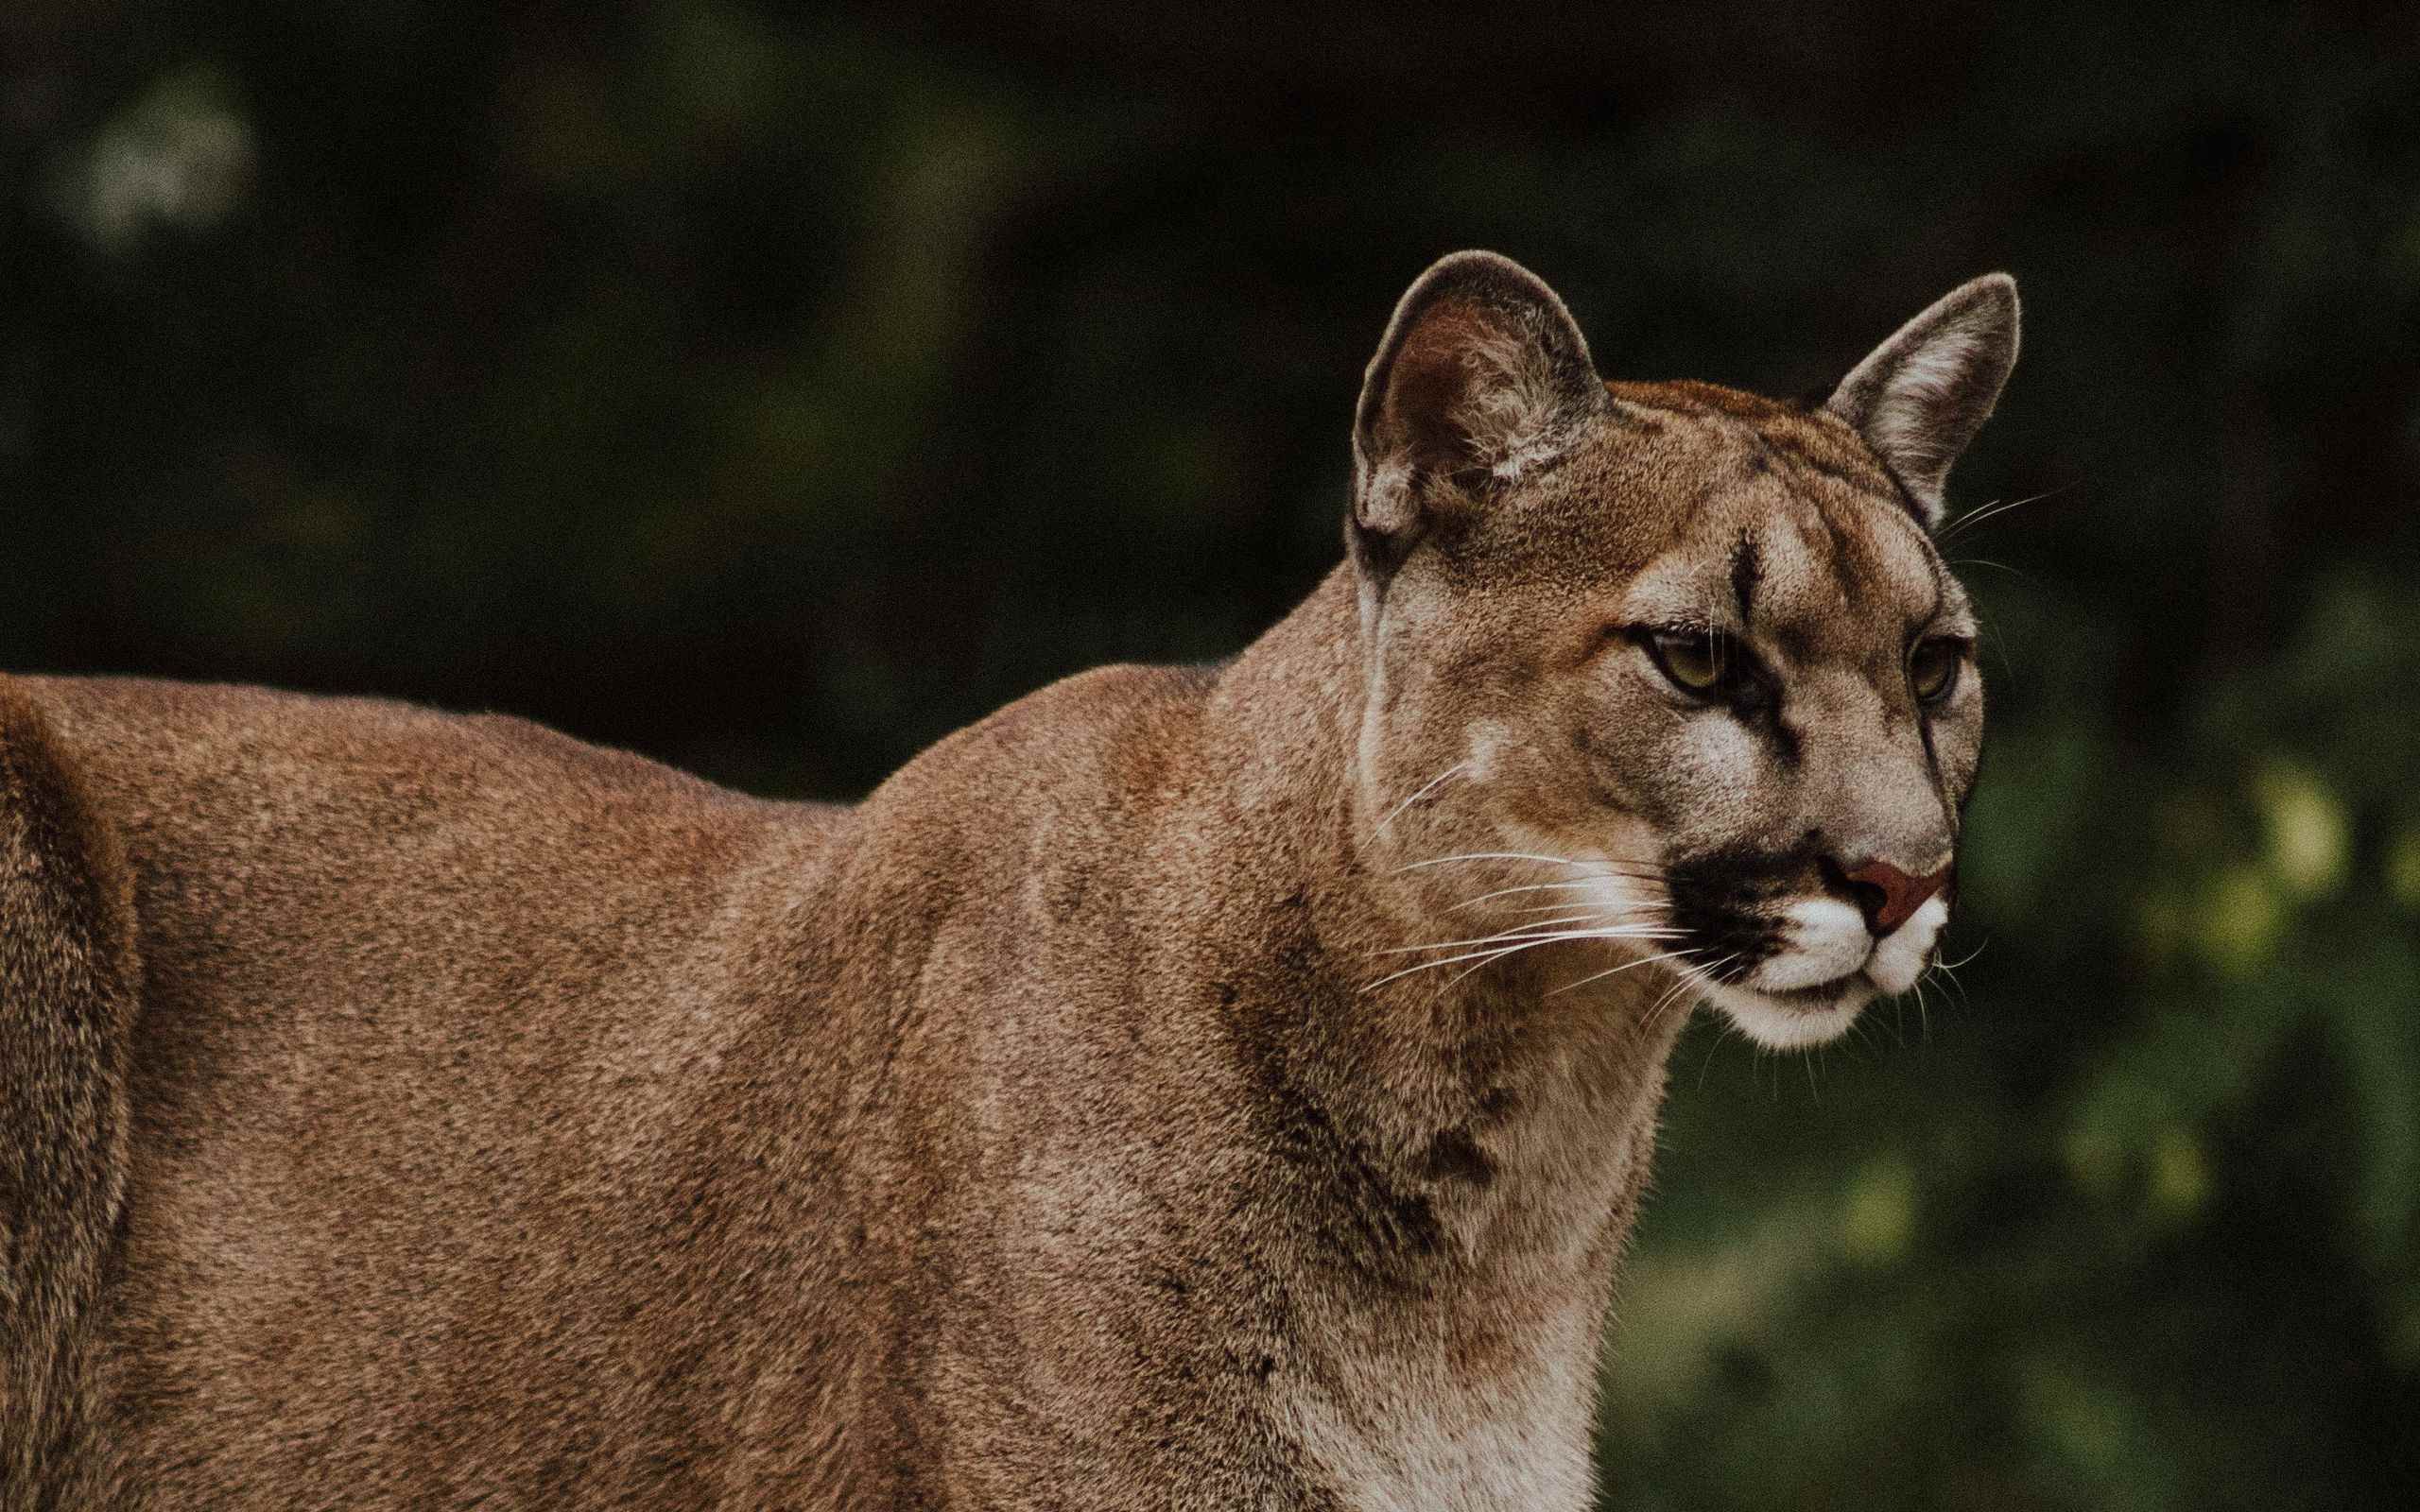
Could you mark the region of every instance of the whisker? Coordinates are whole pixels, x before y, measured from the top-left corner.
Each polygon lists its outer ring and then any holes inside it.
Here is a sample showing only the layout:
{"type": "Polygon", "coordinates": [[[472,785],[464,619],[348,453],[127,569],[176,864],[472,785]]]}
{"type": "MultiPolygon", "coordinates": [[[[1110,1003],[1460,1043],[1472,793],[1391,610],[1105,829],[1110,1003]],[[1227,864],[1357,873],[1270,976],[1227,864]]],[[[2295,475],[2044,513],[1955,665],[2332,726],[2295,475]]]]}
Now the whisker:
{"type": "Polygon", "coordinates": [[[1953,972],[1963,968],[1980,955],[1990,942],[1988,937],[1977,945],[1973,951],[1955,963],[1944,962],[1935,963],[1943,970],[1953,972]]]}
{"type": "Polygon", "coordinates": [[[2021,507],[2068,492],[2081,486],[2080,482],[2067,484],[2029,496],[2008,501],[1993,501],[1968,512],[1947,525],[1937,539],[1937,544],[1945,545],[1958,536],[1996,517],[2021,507]]]}
{"type": "Polygon", "coordinates": [[[2013,692],[2016,683],[2016,675],[2004,640],[1991,622],[1985,621],[1981,626],[1982,646],[1996,656],[2000,665],[1999,676],[2006,679],[2013,692]]]}
{"type": "MultiPolygon", "coordinates": [[[[1567,902],[1518,908],[1502,908],[1492,911],[1503,916],[1517,917],[1522,915],[1557,912],[1575,906],[1574,902],[1567,902]]],[[[1669,915],[1670,904],[1658,902],[1645,902],[1626,906],[1625,914],[1650,914],[1669,915]]]]}
{"type": "Polygon", "coordinates": [[[1677,982],[1656,1004],[1643,1022],[1642,1035],[1651,1034],[1663,1017],[1681,1002],[1685,1001],[1693,1007],[1706,987],[1713,985],[1713,974],[1737,959],[1736,953],[1726,954],[1710,963],[1686,963],[1679,970],[1677,982]]]}
{"type": "Polygon", "coordinates": [[[1642,1019],[1640,1038],[1644,1039],[1651,1034],[1672,1004],[1694,985],[1691,974],[1693,968],[1683,966],[1672,987],[1660,996],[1642,1019]]]}
{"type": "Polygon", "coordinates": [[[1447,983],[1450,987],[1497,960],[1541,945],[1564,940],[1636,938],[1650,941],[1683,937],[1682,932],[1643,927],[1616,927],[1603,930],[1576,931],[1529,941],[1488,954],[1488,958],[1467,968],[1447,983]]]}
{"type": "Polygon", "coordinates": [[[1963,558],[1951,560],[1950,565],[1957,567],[1979,565],[1990,567],[2005,572],[2029,584],[2037,582],[2032,576],[2002,562],[1984,558],[1963,558]]]}
{"type": "MultiPolygon", "coordinates": [[[[1432,965],[1454,965],[1461,960],[1479,960],[1470,971],[1478,971],[1478,965],[1546,946],[1586,938],[1641,938],[1645,941],[1663,941],[1667,938],[1682,938],[1681,929],[1665,929],[1657,924],[1593,924],[1582,929],[1565,929],[1562,926],[1546,926],[1536,934],[1499,934],[1481,942],[1481,948],[1442,960],[1426,960],[1393,975],[1407,975],[1414,971],[1426,971],[1432,965]]],[[[1455,982],[1472,973],[1466,971],[1455,982]]]]}
{"type": "Polygon", "coordinates": [[[1549,991],[1547,996],[1558,995],[1611,975],[1660,961],[1675,959],[1692,953],[1685,950],[1669,952],[1649,956],[1601,971],[1549,991]]]}
{"type": "MultiPolygon", "coordinates": [[[[1453,905],[1447,912],[1475,906],[1490,900],[1518,893],[1544,890],[1582,890],[1599,885],[1599,880],[1541,883],[1500,888],[1453,905]]],[[[1651,881],[1661,885],[1661,877],[1653,873],[1643,871],[1624,876],[1618,880],[1651,881]]]]}
{"type": "Polygon", "coordinates": [[[1938,979],[1948,988],[1956,991],[1962,1004],[1970,1008],[1972,1005],[1971,997],[1951,970],[1943,963],[1937,961],[1926,971],[1915,985],[1919,989],[1926,980],[1938,979]]]}
{"type": "Polygon", "coordinates": [[[1457,862],[1493,860],[1522,860],[1551,864],[1578,868],[1594,867],[1601,868],[1615,864],[1607,862],[1582,862],[1562,857],[1525,852],[1471,852],[1414,862],[1394,868],[1391,874],[1457,862]]]}
{"type": "Polygon", "coordinates": [[[1512,943],[1469,952],[1442,959],[1419,963],[1391,973],[1366,985],[1361,990],[1367,991],[1391,981],[1414,972],[1477,959],[1480,964],[1541,945],[1565,940],[1642,938],[1652,939],[1679,937],[1679,932],[1642,926],[1612,925],[1604,928],[1567,930],[1533,936],[1518,936],[1512,943]]]}
{"type": "Polygon", "coordinates": [[[1719,1033],[1709,1038],[1707,1047],[1701,1060],[1700,1076],[1697,1085],[1697,1091],[1703,1093],[1716,1051],[1724,1043],[1728,1034],[1719,1033]]]}
{"type": "Polygon", "coordinates": [[[1465,772],[1471,764],[1466,760],[1443,771],[1401,801],[1374,825],[1372,832],[1374,835],[1382,833],[1393,819],[1444,782],[1465,772]]]}
{"type": "Polygon", "coordinates": [[[1569,913],[1564,919],[1540,920],[1512,926],[1494,935],[1475,938],[1385,948],[1373,953],[1379,954],[1404,954],[1506,941],[1526,937],[1523,932],[1547,929],[1560,924],[1576,924],[1605,919],[1605,915],[1594,910],[1569,913]]]}
{"type": "MultiPolygon", "coordinates": [[[[1694,985],[1695,967],[1685,960],[1677,972],[1672,972],[1672,982],[1652,1004],[1648,1004],[1648,1010],[1638,1021],[1638,1039],[1655,1033],[1655,1026],[1677,997],[1694,985]]],[[[1697,955],[1700,951],[1682,951],[1682,955],[1697,955]]]]}

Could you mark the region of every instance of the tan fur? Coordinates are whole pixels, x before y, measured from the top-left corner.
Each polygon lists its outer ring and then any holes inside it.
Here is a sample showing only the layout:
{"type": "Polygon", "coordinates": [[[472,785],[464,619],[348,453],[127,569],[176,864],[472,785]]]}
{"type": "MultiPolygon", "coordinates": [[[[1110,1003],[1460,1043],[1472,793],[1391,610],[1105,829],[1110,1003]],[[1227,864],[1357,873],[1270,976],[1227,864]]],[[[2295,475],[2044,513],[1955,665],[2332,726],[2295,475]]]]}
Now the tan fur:
{"type": "Polygon", "coordinates": [[[112,1504],[113,1457],[99,1435],[95,1357],[115,1226],[121,1217],[127,1168],[127,1068],[137,983],[131,885],[125,856],[38,711],[20,689],[0,679],[0,1510],[112,1504]]]}
{"type": "Polygon", "coordinates": [[[1216,670],[1102,669],[1046,689],[939,744],[852,809],[758,802],[518,722],[233,688],[31,679],[0,687],[0,1138],[10,1263],[0,1305],[0,1506],[1555,1508],[1588,1505],[1594,1377],[1616,1264],[1646,1179],[1667,1054],[1696,984],[1640,937],[1577,938],[1407,975],[1534,898],[1587,897],[1606,919],[1670,906],[1652,872],[1817,818],[1882,842],[1951,824],[1970,772],[1980,705],[1962,706],[1922,781],[1893,694],[1900,617],[1947,580],[1882,462],[1844,421],[1699,386],[1596,386],[1575,328],[1490,259],[1423,284],[1447,325],[1427,335],[1410,296],[1364,400],[1354,558],[1236,662],[1216,670]],[[1771,625],[1813,700],[1794,777],[1753,779],[1710,714],[1677,710],[1634,646],[1606,639],[1647,593],[1713,592],[1742,532],[1763,533],[1771,625]],[[1422,392],[1389,398],[1395,348],[1427,361],[1422,392]]]}

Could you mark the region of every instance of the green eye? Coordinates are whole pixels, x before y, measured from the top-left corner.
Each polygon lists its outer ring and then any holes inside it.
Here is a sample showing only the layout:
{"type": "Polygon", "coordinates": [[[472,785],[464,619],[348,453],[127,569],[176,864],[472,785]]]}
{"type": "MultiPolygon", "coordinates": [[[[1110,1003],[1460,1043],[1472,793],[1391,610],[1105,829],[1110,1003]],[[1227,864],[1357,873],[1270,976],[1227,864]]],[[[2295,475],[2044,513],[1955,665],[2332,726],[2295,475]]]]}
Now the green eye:
{"type": "Polygon", "coordinates": [[[1936,637],[1920,642],[1910,650],[1908,665],[1910,686],[1919,700],[1930,704],[1945,699],[1957,684],[1959,671],[1964,659],[1964,646],[1958,640],[1936,637]]]}
{"type": "Polygon", "coordinates": [[[1724,684],[1731,673],[1726,646],[1718,637],[1703,633],[1658,631],[1647,635],[1645,644],[1651,657],[1664,676],[1682,690],[1698,695],[1712,694],[1724,684]]]}

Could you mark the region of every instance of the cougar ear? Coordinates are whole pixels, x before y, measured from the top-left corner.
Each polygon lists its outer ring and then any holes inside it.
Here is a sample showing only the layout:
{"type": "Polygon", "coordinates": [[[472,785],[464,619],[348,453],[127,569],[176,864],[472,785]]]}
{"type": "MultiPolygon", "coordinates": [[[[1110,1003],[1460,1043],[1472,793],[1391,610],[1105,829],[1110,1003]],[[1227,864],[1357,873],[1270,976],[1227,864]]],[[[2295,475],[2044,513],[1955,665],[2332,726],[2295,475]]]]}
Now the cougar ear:
{"type": "Polygon", "coordinates": [[[2015,361],[2019,345],[2019,304],[2014,281],[2006,273],[1992,273],[1962,284],[1902,327],[1854,369],[1824,406],[1857,430],[1912,496],[1927,528],[1939,524],[1947,472],[1991,413],[2015,361]]]}
{"type": "Polygon", "coordinates": [[[1509,481],[1562,454],[1576,440],[1585,421],[1609,404],[1582,335],[1560,298],[1541,280],[1511,260],[1491,252],[1464,250],[1430,266],[1401,298],[1365,377],[1354,430],[1355,477],[1352,538],[1357,554],[1385,562],[1401,559],[1438,508],[1472,502],[1495,482],[1509,481]]]}

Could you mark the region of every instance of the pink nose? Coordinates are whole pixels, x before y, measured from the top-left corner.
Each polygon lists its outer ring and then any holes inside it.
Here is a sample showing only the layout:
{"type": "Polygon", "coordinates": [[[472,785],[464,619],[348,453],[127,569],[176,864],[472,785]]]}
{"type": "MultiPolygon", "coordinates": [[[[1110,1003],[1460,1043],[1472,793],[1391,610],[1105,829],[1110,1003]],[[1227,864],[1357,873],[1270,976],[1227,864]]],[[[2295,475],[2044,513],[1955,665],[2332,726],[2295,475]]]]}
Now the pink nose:
{"type": "Polygon", "coordinates": [[[1843,874],[1858,903],[1876,937],[1891,935],[1945,885],[1952,869],[1946,865],[1927,876],[1915,876],[1876,858],[1846,870],[1843,874]]]}

